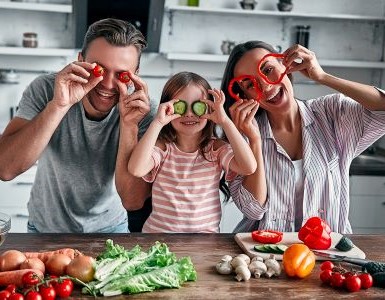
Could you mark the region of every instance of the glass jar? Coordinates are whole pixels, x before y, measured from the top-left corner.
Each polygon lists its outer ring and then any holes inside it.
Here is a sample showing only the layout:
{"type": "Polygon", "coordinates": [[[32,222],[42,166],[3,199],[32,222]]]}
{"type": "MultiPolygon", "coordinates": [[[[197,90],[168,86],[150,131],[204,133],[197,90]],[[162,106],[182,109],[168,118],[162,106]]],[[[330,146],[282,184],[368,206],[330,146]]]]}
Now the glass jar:
{"type": "Polygon", "coordinates": [[[27,32],[23,33],[23,47],[32,48],[36,48],[38,45],[37,33],[31,32],[27,32]]]}

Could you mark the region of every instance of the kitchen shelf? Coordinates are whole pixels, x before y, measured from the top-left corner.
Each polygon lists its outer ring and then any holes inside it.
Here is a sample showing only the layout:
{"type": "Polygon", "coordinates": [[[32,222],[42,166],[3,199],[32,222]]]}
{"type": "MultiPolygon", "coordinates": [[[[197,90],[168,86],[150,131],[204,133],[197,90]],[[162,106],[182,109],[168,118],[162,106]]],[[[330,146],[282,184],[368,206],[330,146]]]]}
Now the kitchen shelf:
{"type": "Polygon", "coordinates": [[[76,49],[51,48],[36,48],[14,47],[0,47],[0,55],[13,55],[34,56],[42,56],[63,57],[72,56],[76,53],[76,49]]]}
{"type": "Polygon", "coordinates": [[[56,4],[38,3],[16,2],[10,2],[0,1],[0,8],[7,9],[21,10],[40,11],[52,12],[65,13],[72,13],[73,9],[72,5],[68,4],[56,4]]]}
{"type": "Polygon", "coordinates": [[[385,21],[385,16],[369,16],[359,15],[337,14],[325,14],[302,12],[283,12],[279,11],[255,10],[231,9],[225,8],[211,8],[197,7],[181,6],[175,5],[177,6],[171,6],[165,7],[165,11],[172,12],[187,12],[216,14],[239,15],[250,15],[272,17],[293,17],[297,18],[318,19],[331,19],[367,21],[385,21]]]}
{"type": "MultiPolygon", "coordinates": [[[[345,60],[338,60],[320,59],[319,62],[321,66],[328,67],[358,68],[381,69],[385,69],[385,62],[367,61],[345,60]]],[[[227,62],[228,58],[228,55],[203,54],[192,53],[164,53],[165,57],[169,60],[174,61],[189,61],[212,62],[227,62]]]]}

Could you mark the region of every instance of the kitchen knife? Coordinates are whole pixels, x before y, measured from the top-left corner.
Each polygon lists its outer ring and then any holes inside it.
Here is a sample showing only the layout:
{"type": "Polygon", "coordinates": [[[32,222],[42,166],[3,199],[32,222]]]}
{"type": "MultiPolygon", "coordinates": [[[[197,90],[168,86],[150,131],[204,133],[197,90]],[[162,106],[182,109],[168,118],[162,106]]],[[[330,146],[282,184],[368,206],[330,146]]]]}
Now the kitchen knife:
{"type": "Polygon", "coordinates": [[[312,250],[313,253],[318,256],[329,258],[330,260],[347,262],[353,264],[361,266],[363,266],[367,263],[372,262],[374,261],[358,258],[354,258],[340,255],[332,254],[320,251],[314,250],[312,250]]]}

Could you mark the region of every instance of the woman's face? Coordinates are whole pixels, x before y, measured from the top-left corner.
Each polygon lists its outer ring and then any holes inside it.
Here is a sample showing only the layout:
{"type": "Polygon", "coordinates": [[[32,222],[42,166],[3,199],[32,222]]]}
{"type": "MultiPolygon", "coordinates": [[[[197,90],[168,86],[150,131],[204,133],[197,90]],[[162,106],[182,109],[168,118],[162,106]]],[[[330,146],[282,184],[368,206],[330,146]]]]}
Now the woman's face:
{"type": "MultiPolygon", "coordinates": [[[[262,48],[257,48],[246,52],[236,65],[234,69],[234,77],[245,75],[251,75],[255,77],[259,88],[262,92],[260,100],[259,98],[260,107],[269,112],[287,111],[294,99],[293,88],[290,79],[285,75],[282,81],[277,84],[269,84],[258,74],[257,67],[261,60],[265,55],[271,53],[267,50],[262,48]]],[[[285,67],[275,57],[269,57],[262,65],[261,69],[262,73],[267,74],[273,70],[279,75],[285,71],[285,67]]],[[[244,87],[242,90],[248,99],[257,99],[257,91],[251,84],[248,88],[244,87]]]]}

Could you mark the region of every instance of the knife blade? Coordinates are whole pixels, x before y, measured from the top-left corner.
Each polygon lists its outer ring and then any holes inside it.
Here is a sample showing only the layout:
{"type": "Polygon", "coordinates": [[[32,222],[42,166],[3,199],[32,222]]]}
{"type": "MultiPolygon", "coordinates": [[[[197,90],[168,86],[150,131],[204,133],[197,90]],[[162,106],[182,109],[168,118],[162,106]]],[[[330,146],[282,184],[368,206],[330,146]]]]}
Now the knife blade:
{"type": "Polygon", "coordinates": [[[315,250],[312,250],[313,253],[318,256],[325,257],[331,260],[337,261],[341,261],[346,262],[357,265],[362,266],[369,262],[373,262],[372,260],[368,260],[359,258],[348,257],[346,256],[333,254],[315,250]]]}

